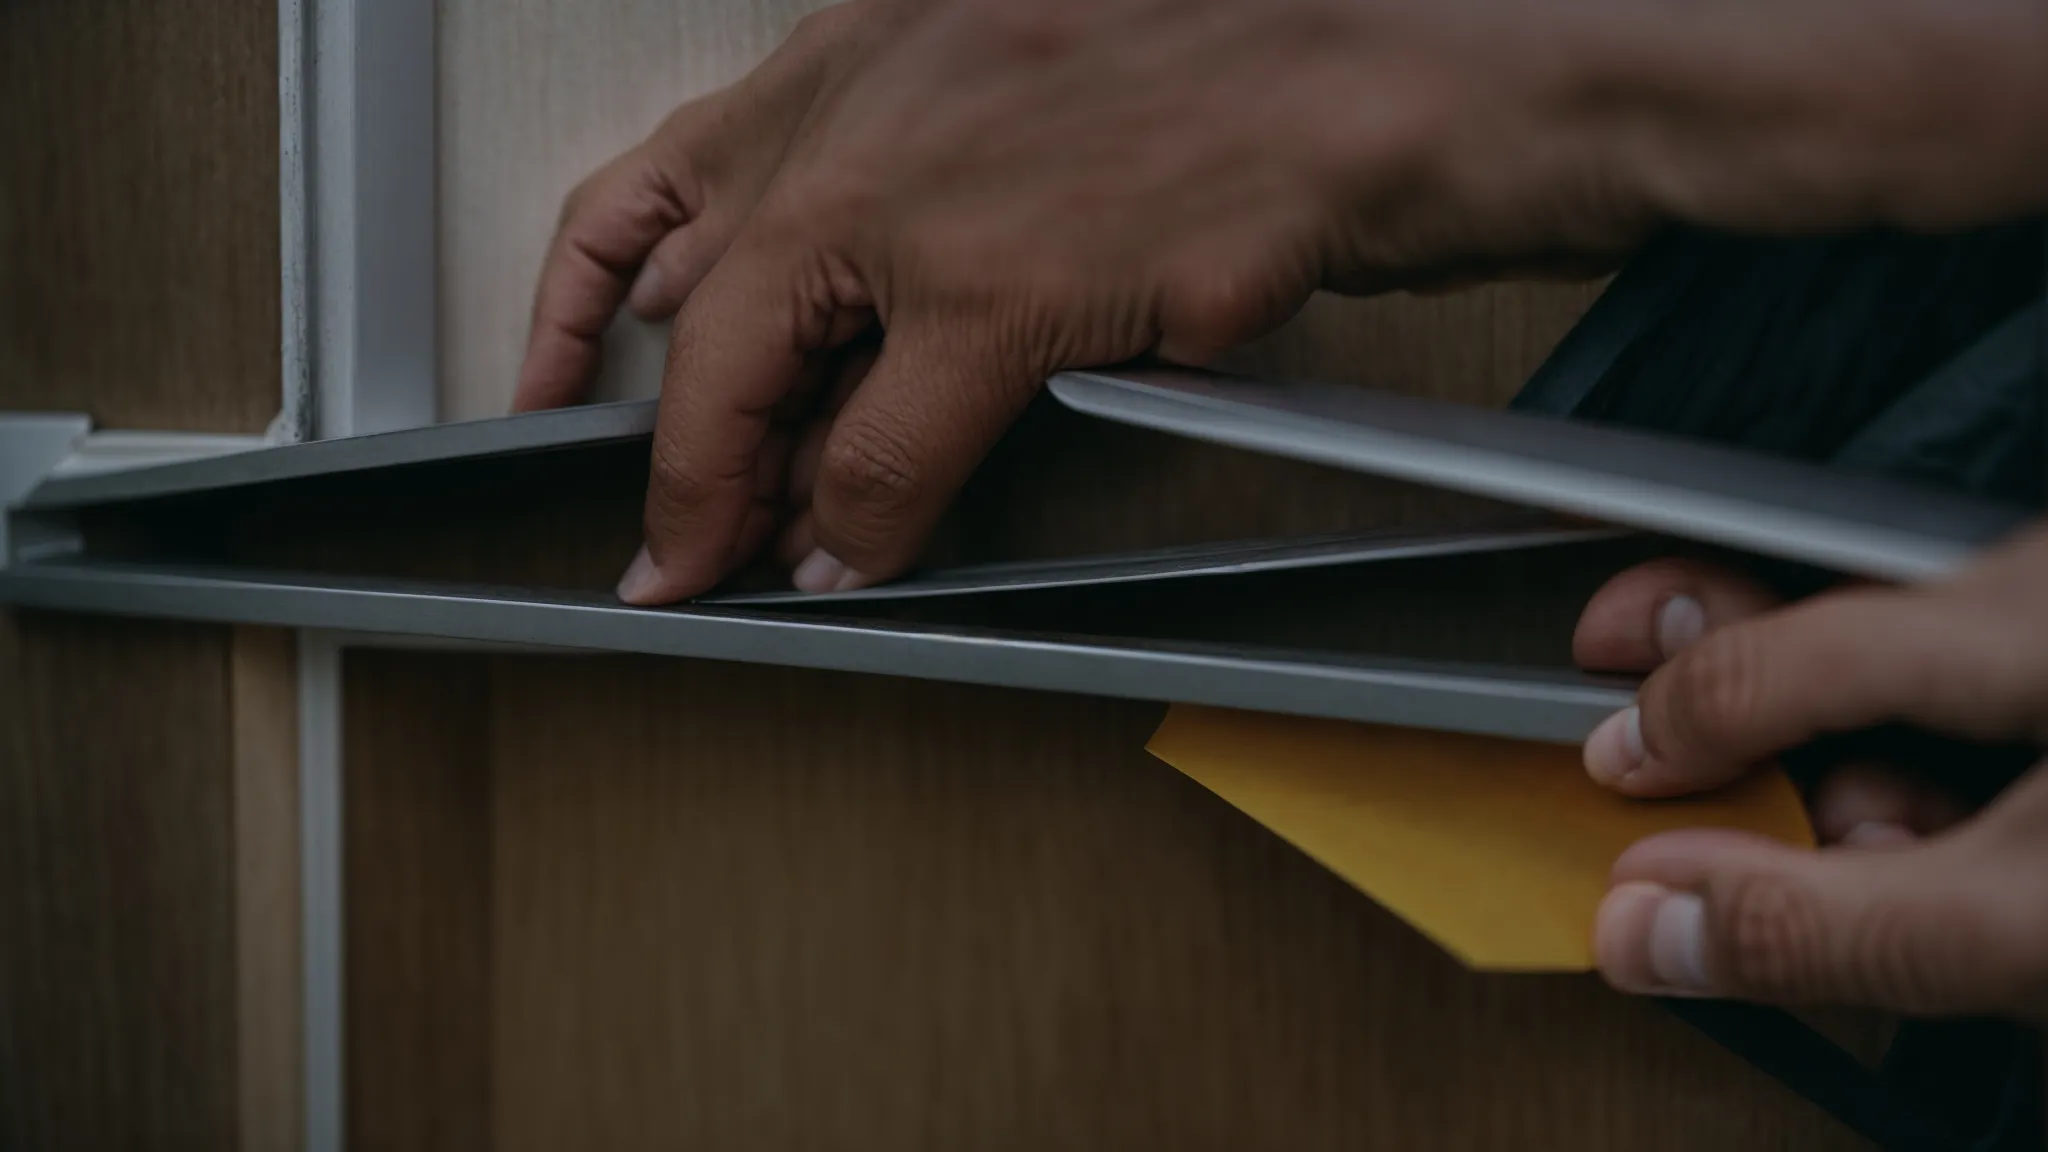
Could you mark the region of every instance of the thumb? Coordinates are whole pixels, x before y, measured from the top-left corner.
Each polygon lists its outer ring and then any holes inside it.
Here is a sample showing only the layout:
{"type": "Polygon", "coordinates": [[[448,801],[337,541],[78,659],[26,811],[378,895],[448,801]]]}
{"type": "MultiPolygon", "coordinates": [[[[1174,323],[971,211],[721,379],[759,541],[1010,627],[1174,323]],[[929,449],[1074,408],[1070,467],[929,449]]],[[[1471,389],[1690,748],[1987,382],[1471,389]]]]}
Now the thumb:
{"type": "Polygon", "coordinates": [[[1986,835],[1976,830],[1906,848],[1803,850],[1739,833],[1686,831],[1645,839],[1623,854],[1614,868],[1615,885],[1599,908],[1595,932],[1595,959],[1608,982],[1625,991],[1661,995],[1725,997],[1785,1004],[1855,1004],[1915,1015],[2034,1013],[2032,989],[2044,967],[2037,913],[2011,897],[2019,863],[1986,851],[1986,835]]]}
{"type": "Polygon", "coordinates": [[[905,323],[888,332],[875,365],[838,414],[823,446],[812,503],[814,550],[798,566],[794,582],[808,592],[844,590],[893,578],[911,566],[930,532],[978,464],[1042,386],[1046,373],[1016,356],[1001,354],[1002,343],[983,333],[939,330],[937,325],[905,323]]]}

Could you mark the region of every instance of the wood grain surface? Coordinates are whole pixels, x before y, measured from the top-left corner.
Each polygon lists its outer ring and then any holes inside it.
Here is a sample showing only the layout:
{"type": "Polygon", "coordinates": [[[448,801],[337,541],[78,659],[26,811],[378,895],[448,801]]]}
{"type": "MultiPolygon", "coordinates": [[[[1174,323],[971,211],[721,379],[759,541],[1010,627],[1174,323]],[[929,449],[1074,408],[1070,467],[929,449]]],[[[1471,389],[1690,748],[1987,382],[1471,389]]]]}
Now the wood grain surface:
{"type": "MultiPolygon", "coordinates": [[[[296,770],[288,729],[294,709],[276,642],[219,628],[0,613],[0,1148],[295,1148],[296,1136],[296,870],[286,876],[278,837],[297,825],[281,787],[296,770]]],[[[261,432],[279,407],[276,4],[252,0],[197,6],[117,0],[89,3],[19,0],[0,11],[0,409],[87,411],[101,427],[261,432]]]]}
{"type": "Polygon", "coordinates": [[[237,1058],[240,1147],[249,1152],[299,1148],[304,1138],[303,1086],[304,1082],[300,870],[299,749],[296,633],[281,629],[238,627],[233,630],[230,651],[233,788],[237,1058]]]}
{"type": "Polygon", "coordinates": [[[1340,881],[1141,750],[1160,710],[1148,705],[851,676],[652,660],[498,658],[491,671],[494,1142],[498,1148],[1103,1148],[1823,1149],[1857,1145],[1831,1120],[1647,1004],[1610,994],[1590,978],[1474,977],[1340,881]]]}
{"type": "Polygon", "coordinates": [[[345,996],[345,1132],[352,1148],[447,1152],[488,1148],[492,1065],[488,1050],[493,959],[488,934],[491,921],[489,703],[483,665],[476,657],[355,650],[344,654],[343,679],[345,996]]]}
{"type": "Polygon", "coordinates": [[[0,1147],[15,1149],[233,1148],[238,1146],[236,892],[229,638],[226,628],[0,612],[0,1147]]]}
{"type": "Polygon", "coordinates": [[[83,410],[104,427],[261,433],[280,408],[278,143],[275,0],[224,0],[197,6],[138,0],[13,0],[0,6],[0,358],[0,409],[83,410]]]}

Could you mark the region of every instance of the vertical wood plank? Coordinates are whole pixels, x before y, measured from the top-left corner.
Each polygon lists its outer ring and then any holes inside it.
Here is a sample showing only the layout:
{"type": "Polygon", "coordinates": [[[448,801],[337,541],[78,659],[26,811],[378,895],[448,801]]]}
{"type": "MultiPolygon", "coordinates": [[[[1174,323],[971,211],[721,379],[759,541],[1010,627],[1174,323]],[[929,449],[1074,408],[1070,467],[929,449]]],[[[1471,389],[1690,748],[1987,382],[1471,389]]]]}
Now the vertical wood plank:
{"type": "Polygon", "coordinates": [[[353,650],[344,654],[343,755],[345,906],[345,1130],[351,1147],[389,1152],[453,1152],[494,1147],[490,1125],[491,865],[489,820],[491,785],[486,743],[490,710],[485,664],[471,656],[353,650]]]}
{"type": "Polygon", "coordinates": [[[232,1148],[237,1144],[234,822],[228,632],[221,627],[0,613],[0,1147],[25,1149],[232,1148]]]}
{"type": "Polygon", "coordinates": [[[0,408],[85,410],[105,427],[261,433],[280,407],[280,357],[276,0],[218,0],[197,6],[140,0],[14,0],[0,5],[0,352],[0,408]]]}
{"type": "Polygon", "coordinates": [[[246,1152],[286,1152],[303,1146],[303,1030],[296,669],[296,637],[289,630],[242,627],[233,630],[230,657],[233,769],[237,1053],[240,1147],[246,1152]]]}

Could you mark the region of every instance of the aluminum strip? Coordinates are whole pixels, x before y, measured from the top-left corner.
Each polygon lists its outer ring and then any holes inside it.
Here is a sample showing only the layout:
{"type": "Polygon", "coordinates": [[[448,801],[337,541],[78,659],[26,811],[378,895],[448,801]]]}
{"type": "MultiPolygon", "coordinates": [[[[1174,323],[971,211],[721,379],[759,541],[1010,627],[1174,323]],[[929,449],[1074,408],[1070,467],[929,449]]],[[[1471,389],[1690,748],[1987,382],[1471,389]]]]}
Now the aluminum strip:
{"type": "Polygon", "coordinates": [[[875,587],[835,593],[780,591],[719,594],[697,598],[697,604],[750,605],[858,603],[1100,586],[1201,577],[1228,576],[1532,549],[1618,539],[1627,533],[1606,527],[1563,528],[1550,520],[1519,526],[1457,532],[1389,532],[1233,542],[1111,555],[1092,555],[1052,561],[1027,561],[963,566],[940,570],[875,587]]]}
{"type": "Polygon", "coordinates": [[[19,507],[28,511],[52,511],[85,505],[213,490],[330,474],[624,441],[650,435],[654,426],[655,401],[635,401],[580,407],[280,446],[108,474],[52,477],[30,492],[19,507]]]}
{"type": "Polygon", "coordinates": [[[1920,580],[1952,572],[1977,550],[2025,523],[2030,512],[1744,450],[1633,430],[1434,401],[1338,385],[1266,382],[1184,370],[1064,372],[1049,383],[1059,401],[1089,415],[1203,440],[1451,489],[1883,579],[1920,580]]]}
{"type": "Polygon", "coordinates": [[[1399,660],[1233,646],[1191,645],[1033,635],[773,614],[704,606],[638,609],[599,595],[415,581],[352,579],[72,560],[39,562],[0,571],[0,601],[32,608],[439,637],[792,666],[1147,700],[1201,704],[1556,742],[1580,741],[1601,719],[1633,700],[1632,684],[1559,670],[1399,660]]]}

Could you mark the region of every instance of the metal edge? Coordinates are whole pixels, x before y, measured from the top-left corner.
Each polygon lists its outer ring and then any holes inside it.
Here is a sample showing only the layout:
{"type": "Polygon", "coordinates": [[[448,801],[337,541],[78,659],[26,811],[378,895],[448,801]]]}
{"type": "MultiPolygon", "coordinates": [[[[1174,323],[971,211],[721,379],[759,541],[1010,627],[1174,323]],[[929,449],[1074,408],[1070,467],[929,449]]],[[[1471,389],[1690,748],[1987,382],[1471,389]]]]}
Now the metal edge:
{"type": "MultiPolygon", "coordinates": [[[[1056,375],[1049,388],[1060,402],[1084,414],[1213,442],[1456,490],[1885,579],[1918,580],[1950,574],[1975,552],[1969,544],[1774,503],[1522,455],[1503,448],[1480,446],[1259,406],[1251,402],[1190,395],[1106,372],[1056,375]]],[[[1569,425],[1574,435],[1628,433],[1583,425],[1569,425]]],[[[2024,513],[2014,509],[2011,527],[2024,521],[2024,513]]]]}
{"type": "Polygon", "coordinates": [[[18,507],[31,511],[59,510],[97,503],[174,495],[372,469],[576,447],[628,440],[652,434],[655,401],[628,401],[263,448],[221,456],[105,474],[49,478],[29,493],[18,507]]]}
{"type": "Polygon", "coordinates": [[[1632,687],[1558,670],[1484,666],[1240,648],[1087,640],[784,616],[705,608],[636,609],[594,596],[401,581],[326,582],[295,576],[218,575],[201,570],[121,567],[67,560],[0,571],[0,600],[32,608],[448,638],[791,666],[1157,701],[1199,704],[1563,743],[1579,742],[1603,718],[1632,701],[1632,687]]]}
{"type": "Polygon", "coordinates": [[[90,433],[91,419],[85,414],[0,412],[0,568],[9,564],[14,554],[14,544],[10,542],[11,518],[6,515],[6,507],[24,497],[90,433]]]}
{"type": "Polygon", "coordinates": [[[839,593],[808,593],[790,590],[721,594],[698,597],[695,604],[731,606],[811,605],[910,600],[1108,586],[1194,578],[1244,575],[1525,550],[1618,540],[1629,533],[1619,529],[1558,527],[1555,523],[1431,533],[1408,531],[1325,536],[1301,540],[1239,540],[1192,548],[1180,547],[1143,552],[1078,557],[1063,561],[1017,562],[938,569],[897,582],[839,593]]]}

